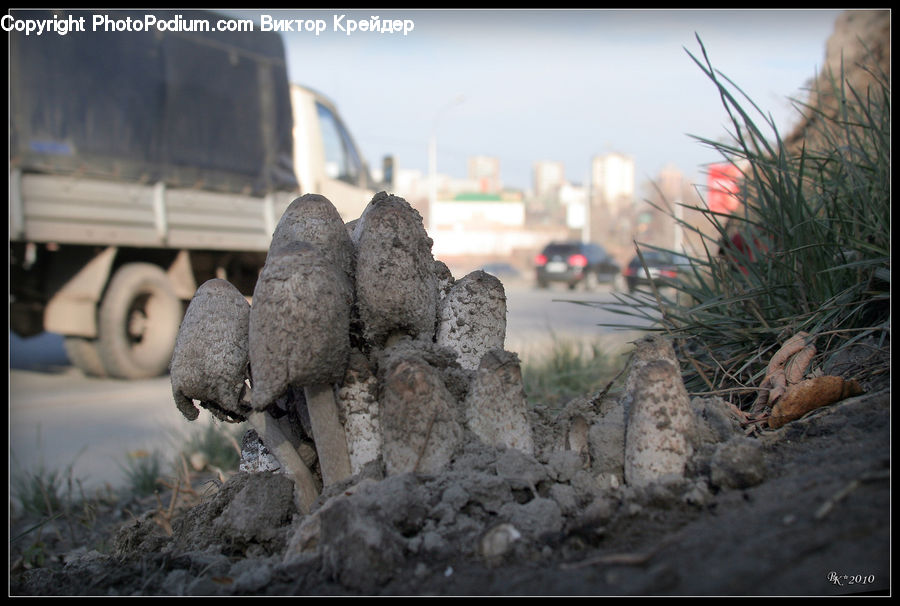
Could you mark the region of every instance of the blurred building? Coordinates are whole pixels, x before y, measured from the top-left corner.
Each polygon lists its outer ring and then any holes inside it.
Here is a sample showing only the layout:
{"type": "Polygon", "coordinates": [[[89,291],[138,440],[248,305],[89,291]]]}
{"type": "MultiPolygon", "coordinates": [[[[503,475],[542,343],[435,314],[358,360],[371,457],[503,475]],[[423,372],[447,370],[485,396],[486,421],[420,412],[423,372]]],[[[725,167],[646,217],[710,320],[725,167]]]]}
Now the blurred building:
{"type": "Polygon", "coordinates": [[[588,235],[586,229],[589,217],[587,205],[587,193],[586,188],[580,185],[576,185],[565,183],[557,189],[560,203],[565,209],[566,213],[566,227],[576,233],[581,237],[587,238],[588,235]]]}
{"type": "Polygon", "coordinates": [[[459,193],[448,199],[440,198],[436,201],[434,227],[439,230],[462,230],[467,231],[518,228],[523,228],[525,224],[525,209],[522,196],[516,192],[508,192],[493,194],[476,193],[459,193]]]}
{"type": "MultiPolygon", "coordinates": [[[[394,171],[393,188],[390,192],[407,200],[422,216],[427,227],[429,219],[429,179],[422,171],[414,169],[407,169],[396,167],[394,171]]],[[[439,188],[442,182],[446,182],[449,178],[444,175],[438,175],[439,188]]]]}
{"type": "Polygon", "coordinates": [[[439,197],[434,208],[433,231],[429,234],[433,240],[433,253],[437,258],[450,259],[463,257],[498,258],[509,258],[519,249],[531,250],[540,245],[541,237],[525,228],[525,202],[520,192],[507,191],[499,193],[482,193],[478,192],[460,193],[446,197],[439,197]]]}
{"type": "Polygon", "coordinates": [[[563,162],[551,161],[539,161],[534,164],[533,172],[534,184],[534,196],[538,198],[555,195],[565,183],[565,171],[563,162]]]}
{"type": "Polygon", "coordinates": [[[683,198],[683,193],[685,182],[684,177],[680,170],[671,165],[668,165],[660,171],[657,181],[660,192],[665,200],[671,203],[675,203],[683,198]]]}
{"type": "Polygon", "coordinates": [[[635,191],[635,170],[633,157],[619,153],[610,153],[593,158],[591,168],[591,183],[593,204],[605,207],[610,214],[617,215],[626,207],[633,203],[635,191]]]}
{"type": "Polygon", "coordinates": [[[468,179],[477,185],[477,191],[484,193],[496,193],[501,191],[502,187],[502,182],[500,176],[500,163],[499,158],[490,156],[473,156],[468,158],[467,165],[468,169],[467,171],[468,179]]]}
{"type": "MultiPolygon", "coordinates": [[[[468,169],[466,178],[455,178],[445,174],[436,174],[436,199],[433,205],[429,201],[430,185],[429,176],[419,171],[395,167],[393,192],[405,198],[421,214],[429,236],[433,240],[432,251],[434,256],[452,266],[467,267],[483,262],[504,260],[526,267],[535,255],[549,240],[567,238],[570,232],[562,221],[549,225],[532,225],[529,220],[525,197],[521,191],[504,189],[500,177],[499,159],[485,156],[471,156],[467,162],[468,169]]],[[[558,199],[561,192],[568,202],[576,205],[579,188],[563,184],[553,196],[558,199]]]]}
{"type": "Polygon", "coordinates": [[[635,177],[635,167],[633,157],[620,153],[610,153],[594,157],[591,162],[588,200],[587,225],[583,233],[584,238],[603,245],[612,252],[620,249],[626,251],[632,246],[631,237],[634,223],[635,177]]]}

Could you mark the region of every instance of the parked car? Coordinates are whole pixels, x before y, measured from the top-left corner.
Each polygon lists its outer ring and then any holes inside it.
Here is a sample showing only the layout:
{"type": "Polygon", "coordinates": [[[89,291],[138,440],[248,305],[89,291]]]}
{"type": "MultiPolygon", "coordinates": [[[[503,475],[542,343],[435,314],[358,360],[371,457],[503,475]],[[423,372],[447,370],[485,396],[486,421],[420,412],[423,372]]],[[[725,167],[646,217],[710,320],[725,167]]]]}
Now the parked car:
{"type": "Polygon", "coordinates": [[[626,285],[629,292],[634,292],[639,286],[649,286],[652,282],[658,286],[670,286],[690,269],[690,263],[686,257],[665,251],[647,250],[642,252],[643,264],[640,256],[635,255],[623,271],[626,285]],[[643,265],[646,264],[646,272],[643,265]]]}
{"type": "Polygon", "coordinates": [[[535,259],[537,285],[542,288],[548,287],[551,282],[564,282],[571,290],[580,284],[587,290],[592,290],[601,282],[613,282],[621,268],[601,245],[574,241],[550,242],[535,259]]]}

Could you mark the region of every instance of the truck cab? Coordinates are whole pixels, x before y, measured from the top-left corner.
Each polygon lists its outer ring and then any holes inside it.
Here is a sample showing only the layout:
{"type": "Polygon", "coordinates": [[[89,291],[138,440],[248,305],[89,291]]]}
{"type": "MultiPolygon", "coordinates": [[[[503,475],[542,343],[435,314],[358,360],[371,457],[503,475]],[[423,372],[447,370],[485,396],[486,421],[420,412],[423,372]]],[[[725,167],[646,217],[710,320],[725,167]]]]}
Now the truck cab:
{"type": "Polygon", "coordinates": [[[335,104],[322,94],[310,88],[296,84],[291,84],[291,102],[294,120],[294,159],[295,173],[303,193],[317,193],[328,198],[335,206],[345,222],[358,218],[374,194],[374,185],[368,167],[349,130],[344,124],[335,104]]]}

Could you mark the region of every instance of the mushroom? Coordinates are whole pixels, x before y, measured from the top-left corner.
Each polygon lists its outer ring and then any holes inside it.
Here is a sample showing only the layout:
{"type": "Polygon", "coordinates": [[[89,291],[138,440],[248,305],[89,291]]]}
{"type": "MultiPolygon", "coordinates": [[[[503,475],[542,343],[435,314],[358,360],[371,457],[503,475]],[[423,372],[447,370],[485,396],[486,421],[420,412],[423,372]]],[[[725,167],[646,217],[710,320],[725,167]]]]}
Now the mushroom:
{"type": "Polygon", "coordinates": [[[682,480],[687,461],[694,452],[691,442],[693,418],[689,399],[678,365],[672,362],[675,358],[671,345],[662,338],[651,338],[639,341],[626,381],[630,399],[626,411],[624,474],[625,480],[629,485],[641,486],[656,482],[672,482],[682,480]]]}
{"type": "Polygon", "coordinates": [[[428,362],[428,352],[423,351],[421,343],[406,338],[380,353],[379,374],[381,380],[380,409],[385,471],[389,476],[404,473],[438,473],[449,465],[463,439],[463,428],[459,421],[458,400],[446,385],[442,373],[428,362]]]}
{"type": "Polygon", "coordinates": [[[648,335],[636,341],[634,350],[629,360],[622,393],[619,400],[627,415],[634,397],[635,392],[638,386],[637,381],[640,368],[650,362],[662,360],[672,365],[677,369],[679,365],[673,348],[670,342],[658,335],[648,335]]]}
{"type": "Polygon", "coordinates": [[[351,464],[351,469],[354,474],[359,473],[367,463],[377,460],[382,450],[382,434],[379,413],[377,378],[366,356],[354,348],[350,355],[346,374],[337,393],[337,401],[341,417],[344,421],[344,426],[351,464]]]}
{"type": "Polygon", "coordinates": [[[491,350],[504,350],[506,327],[506,298],[503,286],[498,278],[481,270],[475,270],[452,285],[446,297],[441,300],[438,326],[436,334],[436,342],[456,352],[460,365],[468,370],[477,370],[484,355],[491,350]]]}
{"type": "Polygon", "coordinates": [[[281,250],[297,242],[306,242],[315,246],[343,271],[352,282],[355,262],[355,253],[348,229],[333,204],[324,196],[316,194],[306,194],[297,198],[290,204],[281,217],[274,231],[267,258],[276,254],[281,250]]]}
{"type": "Polygon", "coordinates": [[[349,331],[352,290],[345,274],[317,247],[305,242],[293,242],[282,245],[269,256],[257,281],[249,323],[249,352],[253,388],[251,404],[254,411],[262,411],[292,389],[303,388],[324,484],[328,486],[352,475],[346,439],[334,397],[334,385],[344,378],[350,350],[349,331]]]}
{"type": "Polygon", "coordinates": [[[253,411],[246,401],[249,354],[250,305],[237,288],[225,280],[211,279],[200,286],[189,304],[177,336],[170,371],[173,394],[176,405],[188,420],[198,419],[199,411],[192,402],[197,400],[217,418],[230,422],[241,422],[247,419],[269,448],[293,477],[298,491],[298,502],[303,513],[308,513],[318,494],[311,472],[279,428],[277,423],[267,412],[253,411]]]}
{"type": "Polygon", "coordinates": [[[197,420],[200,411],[192,401],[197,400],[217,418],[229,422],[245,421],[249,408],[241,402],[248,371],[248,345],[247,340],[250,305],[233,284],[221,279],[210,279],[198,288],[186,311],[177,335],[170,368],[170,376],[174,399],[177,407],[188,420],[197,420]]]}
{"type": "Polygon", "coordinates": [[[499,349],[488,352],[482,357],[465,402],[465,415],[467,427],[485,443],[494,446],[503,446],[517,449],[530,455],[535,451],[531,425],[527,417],[527,406],[522,377],[520,363],[516,354],[499,349]]]}
{"type": "Polygon", "coordinates": [[[403,198],[379,192],[373,198],[357,222],[353,237],[357,252],[356,275],[356,292],[360,318],[363,325],[363,337],[370,346],[381,347],[392,337],[405,334],[414,338],[421,337],[429,341],[433,339],[437,311],[438,287],[431,248],[432,242],[425,231],[421,216],[403,198]]]}

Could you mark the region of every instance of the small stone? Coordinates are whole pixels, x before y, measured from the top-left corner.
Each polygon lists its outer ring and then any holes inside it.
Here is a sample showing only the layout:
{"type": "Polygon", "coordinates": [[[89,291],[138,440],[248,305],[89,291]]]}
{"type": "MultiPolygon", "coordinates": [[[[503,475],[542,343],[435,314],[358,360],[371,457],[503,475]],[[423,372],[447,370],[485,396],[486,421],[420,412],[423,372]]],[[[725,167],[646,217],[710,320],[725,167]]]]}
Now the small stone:
{"type": "Polygon", "coordinates": [[[536,458],[517,449],[505,449],[496,460],[496,473],[515,487],[535,487],[541,482],[549,478],[546,469],[536,458]]]}
{"type": "Polygon", "coordinates": [[[563,515],[559,506],[553,499],[538,497],[524,504],[507,503],[500,508],[500,516],[505,519],[517,529],[522,535],[530,540],[538,540],[544,535],[559,532],[563,526],[563,515]]]}
{"type": "Polygon", "coordinates": [[[695,436],[697,444],[716,444],[727,440],[741,433],[740,421],[728,403],[718,396],[710,398],[695,398],[691,400],[691,407],[696,420],[695,424],[696,430],[695,436]]]}
{"type": "Polygon", "coordinates": [[[765,461],[763,452],[757,441],[743,436],[737,436],[717,447],[710,462],[710,481],[715,486],[726,489],[745,489],[759,484],[765,479],[765,461]]]}
{"type": "Polygon", "coordinates": [[[559,505],[560,509],[564,515],[571,515],[577,510],[578,504],[578,499],[576,495],[576,490],[571,485],[555,483],[550,488],[549,493],[549,497],[555,501],[559,505]]]}
{"type": "Polygon", "coordinates": [[[193,452],[189,457],[189,462],[191,466],[194,470],[198,472],[204,470],[207,466],[209,462],[208,457],[204,453],[200,452],[193,452]]]}
{"type": "Polygon", "coordinates": [[[683,495],[683,500],[690,505],[702,506],[710,502],[713,498],[704,480],[697,480],[690,485],[685,491],[683,495]]]}
{"type": "Polygon", "coordinates": [[[546,467],[551,478],[559,482],[570,482],[583,467],[583,462],[579,454],[573,451],[565,450],[551,453],[548,459],[546,467]]]}
{"type": "Polygon", "coordinates": [[[488,530],[480,540],[480,551],[483,558],[490,564],[495,564],[505,556],[512,548],[514,543],[521,538],[521,534],[512,524],[506,523],[502,523],[488,530]]]}

